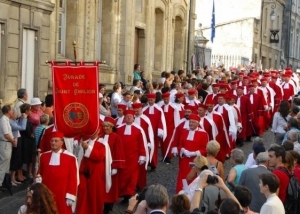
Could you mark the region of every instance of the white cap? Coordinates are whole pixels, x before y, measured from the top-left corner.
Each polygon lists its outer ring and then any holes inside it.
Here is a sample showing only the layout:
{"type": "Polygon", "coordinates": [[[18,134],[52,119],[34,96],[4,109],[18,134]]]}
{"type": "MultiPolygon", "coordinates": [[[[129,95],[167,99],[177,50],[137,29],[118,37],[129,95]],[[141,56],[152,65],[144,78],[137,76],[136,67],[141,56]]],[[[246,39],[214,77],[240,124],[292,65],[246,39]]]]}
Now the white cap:
{"type": "Polygon", "coordinates": [[[32,105],[39,105],[43,103],[39,100],[41,99],[37,97],[35,97],[31,99],[30,105],[34,106],[32,105]]]}

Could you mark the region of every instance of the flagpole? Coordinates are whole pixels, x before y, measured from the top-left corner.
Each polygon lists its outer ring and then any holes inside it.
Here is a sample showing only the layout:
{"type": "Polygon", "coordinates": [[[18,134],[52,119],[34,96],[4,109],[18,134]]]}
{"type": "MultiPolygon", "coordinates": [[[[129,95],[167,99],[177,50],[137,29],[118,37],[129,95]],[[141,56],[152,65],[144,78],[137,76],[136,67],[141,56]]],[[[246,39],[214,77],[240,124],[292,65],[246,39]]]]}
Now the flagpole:
{"type": "Polygon", "coordinates": [[[211,27],[211,41],[213,44],[213,41],[215,37],[215,1],[213,0],[213,7],[212,12],[211,27]]]}
{"type": "Polygon", "coordinates": [[[75,66],[77,66],[77,59],[76,46],[76,42],[74,39],[73,44],[74,54],[74,58],[75,66]]]}

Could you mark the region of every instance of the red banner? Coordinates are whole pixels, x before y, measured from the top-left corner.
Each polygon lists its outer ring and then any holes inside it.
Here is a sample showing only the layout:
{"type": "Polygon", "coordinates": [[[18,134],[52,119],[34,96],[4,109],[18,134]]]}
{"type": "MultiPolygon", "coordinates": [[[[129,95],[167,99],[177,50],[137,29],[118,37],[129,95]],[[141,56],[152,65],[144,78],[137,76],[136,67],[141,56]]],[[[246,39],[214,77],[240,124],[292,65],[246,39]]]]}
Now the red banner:
{"type": "Polygon", "coordinates": [[[66,63],[66,65],[56,65],[52,64],[53,92],[55,125],[58,130],[64,133],[65,137],[74,137],[80,135],[85,135],[89,136],[94,134],[98,128],[99,124],[99,105],[98,82],[98,65],[85,65],[81,63],[77,66],[71,66],[66,63]]]}

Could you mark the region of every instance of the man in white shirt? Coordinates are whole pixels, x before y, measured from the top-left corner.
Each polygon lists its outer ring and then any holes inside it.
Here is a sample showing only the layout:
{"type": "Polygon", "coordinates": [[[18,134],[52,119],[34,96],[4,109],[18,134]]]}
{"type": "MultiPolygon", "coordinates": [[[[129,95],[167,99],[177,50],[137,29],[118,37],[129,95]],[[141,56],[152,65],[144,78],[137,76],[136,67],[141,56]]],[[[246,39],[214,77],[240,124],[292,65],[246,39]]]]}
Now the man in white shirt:
{"type": "Polygon", "coordinates": [[[261,214],[285,214],[285,210],[282,202],[279,198],[276,193],[279,187],[279,180],[277,176],[271,173],[260,174],[260,183],[259,181],[260,192],[264,194],[265,195],[267,199],[266,203],[264,203],[260,211],[261,214]]]}
{"type": "Polygon", "coordinates": [[[9,121],[10,117],[12,117],[13,113],[13,111],[10,105],[5,105],[2,107],[2,111],[3,115],[0,119],[0,185],[2,184],[5,174],[9,172],[10,163],[12,151],[12,147],[16,147],[17,145],[17,139],[14,139],[9,121]]]}

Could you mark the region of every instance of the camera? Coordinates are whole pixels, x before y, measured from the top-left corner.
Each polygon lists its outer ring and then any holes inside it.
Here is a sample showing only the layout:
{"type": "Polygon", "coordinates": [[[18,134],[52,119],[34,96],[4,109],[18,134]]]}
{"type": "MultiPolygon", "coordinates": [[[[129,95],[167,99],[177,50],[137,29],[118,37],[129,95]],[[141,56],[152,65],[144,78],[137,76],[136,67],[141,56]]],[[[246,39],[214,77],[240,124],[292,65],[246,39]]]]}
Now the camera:
{"type": "Polygon", "coordinates": [[[207,184],[214,184],[218,183],[218,177],[210,175],[208,175],[207,180],[207,184]]]}

